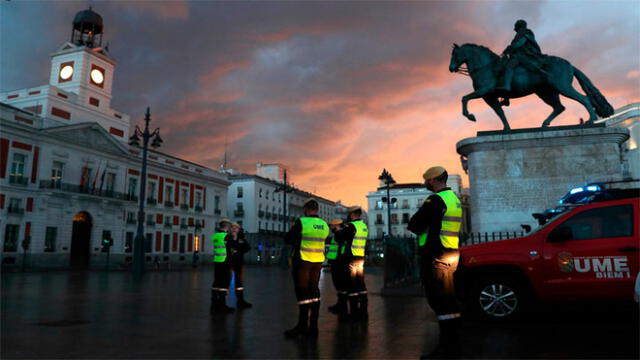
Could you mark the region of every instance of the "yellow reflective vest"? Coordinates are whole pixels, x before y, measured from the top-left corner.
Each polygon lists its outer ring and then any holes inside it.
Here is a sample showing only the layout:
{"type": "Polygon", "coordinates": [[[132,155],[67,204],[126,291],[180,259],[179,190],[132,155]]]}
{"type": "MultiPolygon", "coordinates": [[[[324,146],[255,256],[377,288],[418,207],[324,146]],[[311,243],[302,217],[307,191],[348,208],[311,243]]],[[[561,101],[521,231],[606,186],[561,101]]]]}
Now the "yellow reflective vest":
{"type": "Polygon", "coordinates": [[[337,258],[338,250],[339,247],[335,240],[335,238],[332,238],[331,242],[330,242],[326,256],[328,260],[334,260],[337,258]]]}
{"type": "Polygon", "coordinates": [[[364,257],[365,254],[366,242],[368,235],[368,229],[366,224],[361,220],[357,220],[352,222],[356,230],[354,238],[351,245],[351,252],[353,256],[364,257]]]}
{"type": "Polygon", "coordinates": [[[325,241],[329,234],[329,226],[323,219],[316,217],[302,217],[300,220],[302,227],[300,249],[300,258],[305,261],[316,263],[321,263],[325,261],[324,250],[325,241]]]}
{"type": "MultiPolygon", "coordinates": [[[[439,237],[443,248],[458,249],[459,245],[459,235],[462,219],[462,211],[461,202],[452,190],[445,190],[434,194],[441,197],[446,206],[446,210],[443,216],[439,237]]],[[[425,232],[418,237],[420,248],[426,244],[428,228],[425,232]]]]}
{"type": "Polygon", "coordinates": [[[225,262],[227,256],[226,245],[224,240],[228,233],[225,232],[216,232],[211,238],[211,240],[214,252],[213,261],[216,262],[225,262]]]}

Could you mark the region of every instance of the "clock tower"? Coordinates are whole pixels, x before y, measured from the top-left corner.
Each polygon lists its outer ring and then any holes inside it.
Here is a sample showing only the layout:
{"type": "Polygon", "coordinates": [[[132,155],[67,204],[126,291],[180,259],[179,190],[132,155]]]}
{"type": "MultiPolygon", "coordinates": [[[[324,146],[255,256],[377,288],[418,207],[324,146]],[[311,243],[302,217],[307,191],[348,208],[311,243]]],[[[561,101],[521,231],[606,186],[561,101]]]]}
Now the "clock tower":
{"type": "Polygon", "coordinates": [[[102,43],[103,31],[103,21],[101,16],[90,8],[76,14],[72,24],[71,40],[65,43],[52,54],[50,84],[65,91],[76,94],[78,103],[99,112],[106,113],[113,112],[110,105],[112,94],[112,80],[116,63],[110,56],[108,52],[108,46],[104,47],[102,43]]]}

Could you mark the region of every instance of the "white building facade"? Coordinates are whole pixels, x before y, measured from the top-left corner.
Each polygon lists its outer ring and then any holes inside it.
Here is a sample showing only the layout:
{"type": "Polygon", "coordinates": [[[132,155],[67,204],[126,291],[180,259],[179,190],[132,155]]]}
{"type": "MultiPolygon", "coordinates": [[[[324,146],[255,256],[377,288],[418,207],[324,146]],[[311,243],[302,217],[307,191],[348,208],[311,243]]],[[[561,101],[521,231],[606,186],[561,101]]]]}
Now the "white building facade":
{"type": "MultiPolygon", "coordinates": [[[[108,252],[111,267],[126,267],[131,261],[136,230],[140,181],[141,149],[127,144],[131,124],[129,116],[110,107],[111,87],[115,64],[105,49],[96,46],[94,42],[76,40],[64,44],[52,55],[50,84],[39,87],[0,93],[0,123],[2,130],[0,138],[0,236],[3,240],[2,253],[2,266],[20,265],[25,260],[28,267],[75,267],[80,268],[106,266],[108,252]],[[114,246],[102,248],[103,239],[111,239],[114,246]]],[[[227,188],[229,184],[226,174],[150,149],[148,155],[144,226],[146,262],[191,264],[195,252],[210,254],[212,250],[206,239],[214,232],[216,222],[226,215],[227,188]]],[[[77,14],[76,21],[80,15],[95,19],[100,16],[88,10],[77,14]]],[[[208,261],[210,256],[200,256],[198,261],[208,261]]]]}
{"type": "MultiPolygon", "coordinates": [[[[389,191],[390,199],[397,199],[391,203],[390,220],[389,217],[387,203],[382,199],[387,197],[387,190],[382,182],[376,191],[369,192],[367,196],[368,204],[368,215],[369,239],[380,239],[388,233],[389,221],[391,225],[391,235],[395,237],[405,237],[407,238],[415,236],[407,228],[410,219],[418,210],[422,205],[425,199],[433,193],[426,189],[425,185],[421,183],[413,183],[395,184],[390,187],[389,191]]],[[[461,196],[462,184],[460,175],[450,174],[447,185],[460,197],[461,196]]]]}
{"type": "Polygon", "coordinates": [[[601,119],[595,122],[604,122],[607,127],[625,127],[629,129],[630,138],[622,145],[623,165],[623,179],[629,179],[640,180],[640,103],[636,102],[627,105],[617,109],[613,115],[607,118],[601,119]]]}

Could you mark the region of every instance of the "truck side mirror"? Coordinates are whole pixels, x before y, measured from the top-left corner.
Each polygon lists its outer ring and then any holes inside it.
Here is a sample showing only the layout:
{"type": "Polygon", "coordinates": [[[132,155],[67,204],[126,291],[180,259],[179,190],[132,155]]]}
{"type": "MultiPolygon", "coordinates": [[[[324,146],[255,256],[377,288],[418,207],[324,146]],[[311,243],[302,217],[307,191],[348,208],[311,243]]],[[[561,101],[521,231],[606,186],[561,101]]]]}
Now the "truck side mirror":
{"type": "Polygon", "coordinates": [[[549,234],[548,239],[549,242],[559,242],[573,240],[573,235],[572,230],[570,227],[566,226],[561,226],[555,229],[549,234]]]}

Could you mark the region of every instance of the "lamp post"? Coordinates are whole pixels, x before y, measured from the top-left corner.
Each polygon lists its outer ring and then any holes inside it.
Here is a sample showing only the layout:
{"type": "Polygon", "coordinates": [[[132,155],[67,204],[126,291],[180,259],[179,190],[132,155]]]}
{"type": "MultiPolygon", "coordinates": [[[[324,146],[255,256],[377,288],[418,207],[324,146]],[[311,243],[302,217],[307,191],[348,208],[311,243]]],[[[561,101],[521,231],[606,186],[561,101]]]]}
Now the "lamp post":
{"type": "Polygon", "coordinates": [[[391,234],[391,204],[396,202],[398,200],[395,198],[390,198],[390,187],[396,183],[391,174],[385,168],[381,174],[378,179],[384,182],[386,191],[388,195],[381,200],[387,204],[387,213],[388,217],[387,219],[388,231],[387,233],[390,238],[391,234]]]}
{"type": "Polygon", "coordinates": [[[158,127],[152,132],[149,131],[150,114],[150,108],[147,106],[144,122],[145,120],[145,126],[143,131],[136,125],[134,133],[129,139],[129,145],[140,147],[140,136],[143,140],[142,151],[142,163],[140,187],[139,208],[137,222],[137,233],[134,242],[134,251],[132,271],[135,277],[141,277],[144,271],[144,227],[145,215],[144,208],[146,192],[146,179],[147,157],[148,148],[149,144],[149,140],[153,140],[150,145],[154,148],[159,147],[163,141],[160,137],[160,132],[158,127]]]}
{"type": "MultiPolygon", "coordinates": [[[[282,185],[278,186],[274,192],[276,193],[282,191],[283,193],[283,232],[286,232],[288,222],[287,215],[287,193],[294,191],[294,188],[287,184],[287,172],[285,168],[284,173],[284,181],[282,185]]],[[[281,265],[286,268],[288,268],[288,261],[286,254],[281,254],[281,265]],[[284,259],[287,259],[286,263],[284,259]]],[[[283,244],[283,250],[287,247],[283,244]]]]}

